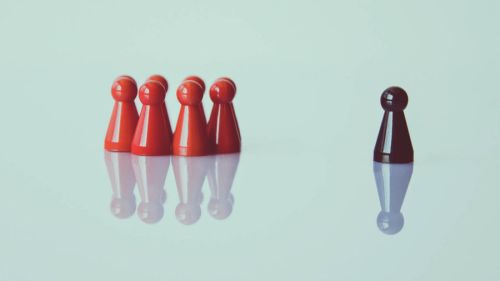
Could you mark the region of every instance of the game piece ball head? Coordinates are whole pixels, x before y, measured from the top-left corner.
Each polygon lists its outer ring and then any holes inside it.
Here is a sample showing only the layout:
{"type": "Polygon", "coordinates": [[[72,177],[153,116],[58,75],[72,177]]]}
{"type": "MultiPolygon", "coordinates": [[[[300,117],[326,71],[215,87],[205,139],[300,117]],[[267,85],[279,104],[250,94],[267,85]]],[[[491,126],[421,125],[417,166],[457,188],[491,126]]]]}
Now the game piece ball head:
{"type": "Polygon", "coordinates": [[[205,83],[199,76],[195,76],[194,75],[186,77],[183,81],[187,81],[189,80],[193,81],[197,83],[201,86],[202,90],[202,92],[205,92],[206,86],[205,87],[205,83]]]}
{"type": "Polygon", "coordinates": [[[132,77],[128,76],[120,76],[113,82],[111,92],[112,92],[112,96],[116,101],[127,102],[132,102],[136,98],[137,94],[137,86],[136,82],[132,77]]]}
{"type": "Polygon", "coordinates": [[[384,110],[389,111],[401,111],[405,109],[408,104],[408,97],[407,93],[401,88],[399,87],[392,87],[388,88],[382,93],[380,101],[382,106],[384,110]]]}
{"type": "Polygon", "coordinates": [[[194,81],[188,80],[186,81],[185,81],[178,87],[177,92],[177,97],[179,101],[182,105],[196,105],[201,103],[203,96],[203,90],[201,85],[194,81]]]}
{"type": "Polygon", "coordinates": [[[163,87],[165,91],[166,92],[167,92],[169,87],[168,82],[162,75],[156,74],[155,75],[151,75],[147,80],[156,81],[160,83],[163,87]]]}
{"type": "Polygon", "coordinates": [[[236,93],[236,87],[233,81],[228,78],[222,78],[220,79],[219,79],[211,86],[210,91],[210,97],[214,103],[227,103],[231,102],[234,98],[236,93]]]}
{"type": "Polygon", "coordinates": [[[157,81],[149,80],[140,87],[139,92],[139,97],[141,101],[144,105],[160,105],[165,99],[166,92],[164,88],[161,84],[161,83],[157,81]]]}

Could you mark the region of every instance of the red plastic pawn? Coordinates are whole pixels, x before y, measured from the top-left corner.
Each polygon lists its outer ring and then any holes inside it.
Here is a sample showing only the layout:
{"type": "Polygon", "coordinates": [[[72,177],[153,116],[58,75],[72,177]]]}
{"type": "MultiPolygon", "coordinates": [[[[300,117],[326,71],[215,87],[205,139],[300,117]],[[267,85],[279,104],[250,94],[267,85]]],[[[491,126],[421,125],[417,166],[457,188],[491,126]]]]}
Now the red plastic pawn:
{"type": "Polygon", "coordinates": [[[137,85],[135,81],[132,77],[123,75],[116,78],[111,89],[113,99],[114,98],[115,102],[114,106],[106,134],[104,148],[109,151],[126,152],[131,151],[131,145],[134,133],[139,117],[134,101],[137,95],[137,85]]]}
{"type": "MultiPolygon", "coordinates": [[[[151,76],[146,80],[150,80],[159,82],[164,87],[165,91],[166,92],[167,92],[169,87],[168,82],[162,75],[160,75],[156,74],[151,76]]],[[[170,136],[174,135],[173,134],[169,117],[166,105],[166,104],[165,100],[162,105],[162,110],[165,117],[167,123],[168,129],[170,136]]]]}
{"type": "Polygon", "coordinates": [[[165,99],[165,90],[161,83],[154,81],[148,81],[139,88],[139,97],[143,105],[133,140],[131,150],[133,154],[150,156],[167,155],[171,153],[171,146],[172,140],[168,130],[168,126],[162,110],[162,105],[165,99]]]}
{"type": "Polygon", "coordinates": [[[204,116],[203,108],[201,108],[201,104],[203,96],[203,88],[199,83],[193,80],[186,80],[177,88],[177,97],[181,105],[181,107],[173,139],[173,154],[183,156],[202,156],[210,153],[210,147],[207,134],[207,129],[204,116]]]}
{"type": "MultiPolygon", "coordinates": [[[[206,89],[206,86],[204,80],[197,76],[192,75],[194,76],[189,76],[184,79],[183,82],[186,81],[193,81],[199,84],[202,88],[202,93],[204,93],[206,89]]],[[[199,110],[203,112],[202,116],[205,123],[207,123],[204,108],[203,103],[200,103],[199,110]]]]}
{"type": "Polygon", "coordinates": [[[241,152],[241,139],[240,132],[237,120],[232,101],[234,99],[236,92],[236,87],[234,82],[228,78],[220,78],[210,87],[210,97],[214,103],[208,124],[208,134],[210,142],[214,144],[214,152],[218,154],[229,153],[241,152]]]}

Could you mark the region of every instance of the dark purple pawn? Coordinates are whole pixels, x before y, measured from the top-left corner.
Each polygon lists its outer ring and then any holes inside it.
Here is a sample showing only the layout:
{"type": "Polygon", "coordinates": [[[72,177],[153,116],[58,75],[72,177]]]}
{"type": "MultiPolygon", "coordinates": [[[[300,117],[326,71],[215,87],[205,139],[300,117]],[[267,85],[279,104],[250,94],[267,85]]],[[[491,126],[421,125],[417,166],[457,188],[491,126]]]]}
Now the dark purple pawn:
{"type": "Polygon", "coordinates": [[[390,87],[383,92],[381,98],[381,105],[385,111],[377,140],[374,151],[374,161],[384,163],[408,163],[413,162],[413,149],[408,129],[403,110],[405,109],[408,103],[408,97],[406,93],[402,88],[396,87],[390,87]]]}

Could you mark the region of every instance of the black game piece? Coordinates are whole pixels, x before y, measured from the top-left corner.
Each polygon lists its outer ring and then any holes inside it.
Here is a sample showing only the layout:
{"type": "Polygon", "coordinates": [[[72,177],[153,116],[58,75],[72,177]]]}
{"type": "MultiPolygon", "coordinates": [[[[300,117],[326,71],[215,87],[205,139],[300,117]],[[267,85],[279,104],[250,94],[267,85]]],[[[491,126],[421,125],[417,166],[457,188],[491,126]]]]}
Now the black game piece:
{"type": "Polygon", "coordinates": [[[413,149],[404,113],[403,111],[406,107],[408,103],[408,97],[406,93],[402,88],[396,87],[390,87],[383,92],[381,98],[381,105],[385,111],[380,129],[374,151],[374,161],[384,163],[408,163],[413,162],[413,149]]]}

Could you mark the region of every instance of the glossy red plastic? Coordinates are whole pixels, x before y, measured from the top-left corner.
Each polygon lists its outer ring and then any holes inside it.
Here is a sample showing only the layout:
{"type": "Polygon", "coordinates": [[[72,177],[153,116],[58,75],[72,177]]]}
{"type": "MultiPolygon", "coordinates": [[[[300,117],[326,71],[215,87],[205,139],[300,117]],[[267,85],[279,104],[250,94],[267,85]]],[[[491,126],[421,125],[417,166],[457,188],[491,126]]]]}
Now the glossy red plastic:
{"type": "Polygon", "coordinates": [[[132,77],[123,75],[114,80],[111,90],[115,102],[114,106],[106,134],[104,148],[109,151],[126,152],[131,151],[131,145],[134,133],[139,117],[134,101],[137,95],[137,85],[135,81],[132,77]]]}
{"type": "MultiPolygon", "coordinates": [[[[169,88],[168,81],[162,75],[156,74],[151,76],[146,80],[150,80],[159,82],[163,86],[166,93],[167,93],[169,88]]],[[[165,100],[162,105],[162,109],[164,116],[166,120],[167,128],[170,135],[172,138],[173,133],[172,131],[171,124],[168,113],[167,108],[165,100]]]]}
{"type": "Polygon", "coordinates": [[[168,126],[162,108],[165,98],[165,88],[157,81],[148,81],[139,88],[139,97],[143,105],[133,140],[131,150],[133,154],[151,156],[166,155],[171,154],[171,149],[172,139],[170,133],[169,135],[168,126]]]}
{"type": "Polygon", "coordinates": [[[186,80],[181,83],[177,90],[177,97],[181,105],[176,127],[173,138],[173,154],[183,156],[201,156],[209,154],[211,146],[210,146],[207,134],[206,118],[202,107],[203,89],[202,85],[194,80],[186,80]]]}
{"type": "Polygon", "coordinates": [[[234,99],[236,92],[236,85],[230,78],[220,78],[210,87],[210,97],[214,103],[208,124],[208,134],[210,142],[213,144],[215,153],[219,154],[228,153],[235,153],[241,151],[241,139],[240,132],[232,100],[234,99]]]}
{"type": "MultiPolygon", "coordinates": [[[[203,94],[205,92],[206,88],[205,82],[200,77],[196,76],[188,76],[182,81],[193,81],[197,83],[201,86],[203,94]]],[[[201,114],[200,112],[200,114],[203,118],[203,122],[206,123],[207,123],[204,107],[203,103],[200,103],[199,110],[203,113],[201,114]]]]}

